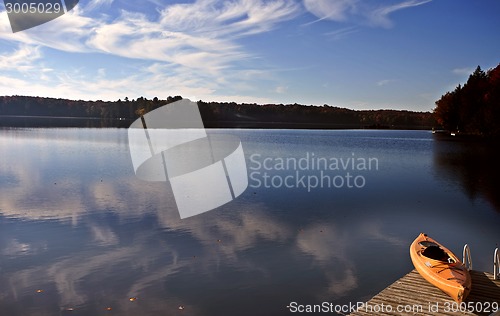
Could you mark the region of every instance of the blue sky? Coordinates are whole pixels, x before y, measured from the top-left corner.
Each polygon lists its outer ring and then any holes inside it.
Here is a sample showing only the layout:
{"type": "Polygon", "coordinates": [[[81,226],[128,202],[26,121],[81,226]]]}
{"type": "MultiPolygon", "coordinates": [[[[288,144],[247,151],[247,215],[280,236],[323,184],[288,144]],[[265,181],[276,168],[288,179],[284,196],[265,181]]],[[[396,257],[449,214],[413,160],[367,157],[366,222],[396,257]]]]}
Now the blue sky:
{"type": "Polygon", "coordinates": [[[90,100],[114,100],[128,98],[180,95],[193,100],[274,103],[326,104],[355,109],[405,109],[421,111],[433,110],[435,101],[445,92],[464,82],[477,65],[487,69],[500,64],[500,0],[471,1],[459,0],[230,0],[165,1],[82,0],[75,8],[58,19],[25,31],[12,33],[4,6],[0,4],[0,95],[32,95],[90,100]]]}

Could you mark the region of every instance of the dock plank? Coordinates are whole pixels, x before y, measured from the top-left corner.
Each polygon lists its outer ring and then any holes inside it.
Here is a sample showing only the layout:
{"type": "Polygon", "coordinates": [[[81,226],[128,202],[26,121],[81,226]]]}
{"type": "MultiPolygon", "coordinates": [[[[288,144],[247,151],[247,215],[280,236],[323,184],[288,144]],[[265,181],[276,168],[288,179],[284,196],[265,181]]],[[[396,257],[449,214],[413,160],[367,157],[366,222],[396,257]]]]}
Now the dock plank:
{"type": "Polygon", "coordinates": [[[429,283],[415,270],[409,273],[389,286],[371,299],[362,307],[349,315],[351,316],[384,315],[390,316],[403,315],[459,315],[463,316],[476,315],[490,315],[498,310],[500,302],[500,280],[494,280],[492,274],[485,272],[471,271],[472,285],[472,290],[465,303],[470,305],[463,305],[461,311],[459,306],[447,295],[437,288],[429,283]]]}

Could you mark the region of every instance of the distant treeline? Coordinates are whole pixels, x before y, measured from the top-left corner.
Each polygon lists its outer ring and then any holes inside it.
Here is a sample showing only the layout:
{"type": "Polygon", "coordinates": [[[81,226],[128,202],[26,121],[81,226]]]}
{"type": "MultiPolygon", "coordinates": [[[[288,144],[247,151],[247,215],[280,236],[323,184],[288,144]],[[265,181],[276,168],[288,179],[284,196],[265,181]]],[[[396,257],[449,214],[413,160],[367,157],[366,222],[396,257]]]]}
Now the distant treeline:
{"type": "Polygon", "coordinates": [[[321,106],[308,106],[296,104],[285,105],[281,104],[269,104],[263,105],[210,102],[199,101],[199,108],[206,125],[213,127],[249,127],[280,128],[372,128],[419,129],[429,129],[437,125],[431,112],[418,112],[394,110],[367,110],[359,111],[325,105],[321,106]]]}
{"type": "MultiPolygon", "coordinates": [[[[199,109],[206,127],[230,128],[234,127],[257,128],[382,128],[409,129],[429,129],[435,126],[436,122],[432,113],[391,110],[370,110],[358,111],[326,105],[322,106],[308,106],[296,104],[283,105],[269,104],[264,105],[209,102],[198,101],[199,109]]],[[[92,126],[114,126],[125,127],[139,117],[139,113],[145,113],[167,104],[182,99],[181,96],[169,97],[165,100],[155,98],[151,100],[141,97],[135,100],[126,99],[115,101],[89,101],[20,96],[5,96],[0,98],[0,126],[8,125],[7,121],[13,117],[24,117],[24,127],[40,117],[61,117],[66,118],[68,122],[75,122],[75,118],[93,120],[92,126]]],[[[65,123],[58,122],[58,126],[65,123]]]]}
{"type": "Polygon", "coordinates": [[[138,117],[137,110],[142,108],[147,112],[166,104],[183,99],[179,96],[173,97],[168,97],[167,100],[159,100],[157,97],[151,100],[141,97],[135,100],[126,99],[115,101],[104,101],[100,100],[94,101],[73,100],[22,96],[4,96],[0,98],[0,115],[5,116],[35,116],[58,117],[78,117],[108,119],[117,119],[121,118],[128,119],[134,119],[138,117]]]}
{"type": "Polygon", "coordinates": [[[500,137],[500,64],[498,66],[485,72],[478,66],[474,72],[470,75],[467,81],[463,86],[459,84],[454,91],[445,93],[436,103],[436,107],[434,111],[438,123],[446,130],[463,134],[490,137],[500,137]]]}

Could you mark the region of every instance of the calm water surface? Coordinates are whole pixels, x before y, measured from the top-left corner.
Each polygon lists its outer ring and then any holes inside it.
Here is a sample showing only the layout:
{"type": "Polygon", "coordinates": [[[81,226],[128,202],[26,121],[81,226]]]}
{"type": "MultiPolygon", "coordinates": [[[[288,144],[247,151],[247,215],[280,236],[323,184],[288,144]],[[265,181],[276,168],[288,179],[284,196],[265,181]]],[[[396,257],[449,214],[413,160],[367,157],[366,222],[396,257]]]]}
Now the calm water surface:
{"type": "Polygon", "coordinates": [[[289,315],[287,305],[293,301],[308,304],[318,304],[324,301],[341,304],[366,300],[412,269],[408,247],[419,232],[426,232],[460,255],[465,242],[471,246],[475,270],[491,271],[494,246],[500,243],[500,194],[496,181],[500,174],[494,153],[480,145],[436,139],[427,131],[337,131],[239,130],[224,131],[238,136],[242,141],[250,177],[248,189],[237,199],[215,210],[181,221],[169,183],[144,182],[135,177],[131,162],[126,129],[2,129],[0,133],[0,296],[0,312],[8,315],[289,315]],[[328,161],[328,168],[314,164],[314,159],[328,161]],[[297,167],[280,165],[280,161],[297,162],[297,167]]]}

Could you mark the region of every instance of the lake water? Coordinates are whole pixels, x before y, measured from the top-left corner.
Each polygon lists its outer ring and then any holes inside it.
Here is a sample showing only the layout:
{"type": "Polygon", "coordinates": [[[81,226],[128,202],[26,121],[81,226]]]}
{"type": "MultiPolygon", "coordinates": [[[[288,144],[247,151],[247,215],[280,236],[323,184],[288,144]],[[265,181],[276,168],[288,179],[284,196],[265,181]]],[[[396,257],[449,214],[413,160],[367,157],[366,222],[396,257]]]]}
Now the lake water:
{"type": "Polygon", "coordinates": [[[365,301],[413,268],[409,255],[409,245],[420,232],[426,232],[460,256],[464,243],[471,245],[474,269],[491,272],[493,252],[500,242],[500,187],[495,183],[500,175],[496,153],[485,145],[435,138],[429,131],[387,131],[365,130],[326,131],[286,130],[214,130],[210,133],[231,133],[241,139],[248,169],[249,185],[245,192],[233,201],[207,213],[180,220],[170,183],[142,181],[135,176],[131,160],[126,129],[1,129],[0,134],[0,299],[0,312],[8,315],[289,315],[288,305],[294,301],[304,304],[318,304],[324,301],[341,304],[365,301]]]}

